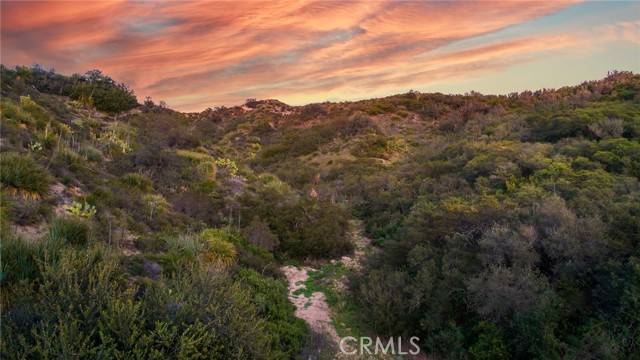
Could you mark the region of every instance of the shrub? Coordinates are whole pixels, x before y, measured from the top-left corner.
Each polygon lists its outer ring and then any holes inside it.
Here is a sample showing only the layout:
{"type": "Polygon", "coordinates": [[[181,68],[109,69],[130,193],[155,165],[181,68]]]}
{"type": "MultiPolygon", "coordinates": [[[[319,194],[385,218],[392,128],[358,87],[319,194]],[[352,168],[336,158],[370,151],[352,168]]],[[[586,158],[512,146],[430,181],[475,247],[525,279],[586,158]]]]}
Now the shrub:
{"type": "Polygon", "coordinates": [[[61,175],[68,175],[68,171],[75,173],[80,173],[86,171],[85,162],[83,158],[75,152],[70,149],[66,148],[61,149],[56,151],[55,152],[52,158],[52,170],[54,174],[61,175]]]}
{"type": "Polygon", "coordinates": [[[92,205],[86,202],[86,201],[81,203],[75,201],[70,205],[64,206],[65,210],[71,214],[75,216],[86,218],[92,218],[96,213],[96,208],[92,205]]]}
{"type": "MultiPolygon", "coordinates": [[[[13,199],[11,206],[11,219],[16,223],[20,225],[36,224],[46,218],[51,213],[51,205],[47,202],[31,198],[24,198],[20,199],[13,199]]],[[[3,221],[8,218],[2,218],[3,221]]],[[[12,200],[8,198],[4,200],[12,200]]]]}
{"type": "Polygon", "coordinates": [[[22,111],[20,107],[16,103],[6,98],[4,96],[0,102],[0,116],[3,121],[9,120],[19,124],[32,125],[34,124],[34,120],[28,112],[22,111]]]}
{"type": "Polygon", "coordinates": [[[28,96],[20,96],[20,104],[23,110],[31,115],[31,116],[35,121],[38,128],[44,128],[51,119],[50,115],[46,111],[44,108],[39,105],[28,96]]]}
{"type": "Polygon", "coordinates": [[[91,231],[91,227],[87,221],[76,217],[65,217],[61,218],[58,218],[53,221],[50,227],[48,237],[48,241],[55,243],[60,242],[73,245],[86,245],[90,240],[92,236],[91,231]]]}
{"type": "Polygon", "coordinates": [[[0,257],[1,261],[0,268],[0,284],[3,285],[26,279],[34,279],[38,273],[38,267],[37,263],[38,255],[38,250],[36,246],[17,237],[13,236],[5,236],[0,244],[0,257]]]}
{"type": "Polygon", "coordinates": [[[507,359],[511,358],[502,333],[499,328],[492,323],[484,321],[481,321],[474,329],[478,334],[478,340],[470,347],[469,351],[473,358],[478,360],[487,359],[507,359]]]}
{"type": "Polygon", "coordinates": [[[124,84],[116,82],[108,76],[104,75],[98,70],[91,70],[82,77],[75,80],[70,96],[75,99],[88,105],[94,105],[96,109],[108,112],[115,113],[131,109],[138,105],[134,92],[124,84]]]}
{"type": "Polygon", "coordinates": [[[153,186],[152,180],[142,174],[134,173],[129,173],[122,176],[121,179],[122,183],[130,187],[135,188],[141,191],[145,192],[149,192],[152,190],[153,186]]]}
{"type": "Polygon", "coordinates": [[[82,148],[81,148],[79,152],[79,154],[83,156],[89,161],[95,162],[99,162],[101,161],[103,156],[102,152],[98,149],[94,147],[90,146],[86,146],[82,148]]]}
{"type": "Polygon", "coordinates": [[[51,180],[50,174],[34,160],[27,156],[14,153],[5,153],[0,155],[0,182],[6,187],[9,192],[18,194],[24,197],[37,198],[43,197],[48,193],[51,180]]]}
{"type": "Polygon", "coordinates": [[[243,234],[248,241],[252,244],[259,246],[269,251],[273,251],[278,247],[279,243],[278,237],[272,233],[267,224],[261,221],[258,217],[254,217],[249,225],[243,229],[243,234]]]}
{"type": "Polygon", "coordinates": [[[237,275],[238,279],[249,288],[251,301],[256,308],[260,316],[268,320],[265,324],[265,334],[268,338],[274,351],[273,358],[293,358],[299,354],[305,344],[305,337],[307,333],[306,323],[294,316],[294,308],[287,298],[287,286],[283,280],[261,276],[257,271],[249,269],[241,269],[237,275]]]}
{"type": "Polygon", "coordinates": [[[254,305],[249,301],[248,292],[232,280],[227,273],[214,268],[188,267],[158,284],[147,282],[134,287],[128,287],[116,254],[103,246],[96,245],[86,249],[67,249],[61,252],[58,262],[44,262],[41,267],[41,279],[24,287],[12,304],[3,311],[1,354],[3,358],[59,358],[69,354],[82,358],[127,358],[134,354],[142,358],[200,358],[219,359],[244,358],[273,358],[269,339],[264,332],[266,319],[259,317],[254,305]]]}
{"type": "Polygon", "coordinates": [[[376,158],[389,159],[394,152],[400,149],[396,140],[377,134],[368,134],[367,136],[360,140],[352,151],[352,155],[360,157],[371,157],[376,158]]]}
{"type": "Polygon", "coordinates": [[[206,249],[206,244],[199,235],[192,234],[180,234],[182,235],[169,237],[166,240],[167,248],[168,252],[180,255],[185,257],[192,258],[196,257],[206,249]]]}
{"type": "Polygon", "coordinates": [[[201,235],[206,242],[207,246],[206,250],[203,254],[205,261],[211,263],[219,263],[226,266],[233,264],[236,260],[237,252],[234,245],[223,238],[218,230],[209,229],[204,231],[203,231],[201,235]]]}

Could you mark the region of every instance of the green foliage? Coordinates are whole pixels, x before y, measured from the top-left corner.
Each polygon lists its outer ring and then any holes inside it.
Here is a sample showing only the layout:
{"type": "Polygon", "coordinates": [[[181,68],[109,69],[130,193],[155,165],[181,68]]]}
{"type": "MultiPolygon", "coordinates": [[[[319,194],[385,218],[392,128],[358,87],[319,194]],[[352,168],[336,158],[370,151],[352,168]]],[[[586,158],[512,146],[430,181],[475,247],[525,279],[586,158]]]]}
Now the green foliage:
{"type": "Polygon", "coordinates": [[[237,252],[233,244],[224,239],[224,233],[219,230],[211,229],[207,229],[202,232],[201,235],[206,243],[206,250],[203,255],[206,261],[212,263],[217,263],[228,266],[235,262],[237,256],[237,252]]]}
{"type": "Polygon", "coordinates": [[[48,235],[48,241],[55,243],[61,243],[75,245],[85,245],[92,239],[92,234],[91,225],[85,220],[78,217],[64,217],[62,218],[58,218],[53,221],[50,227],[48,235]]]}
{"type": "Polygon", "coordinates": [[[256,194],[244,197],[243,201],[248,207],[247,211],[250,218],[258,217],[268,224],[272,232],[278,235],[279,244],[276,251],[283,256],[297,258],[310,257],[314,258],[335,257],[350,252],[353,247],[346,235],[348,214],[345,210],[325,200],[310,200],[296,197],[288,187],[283,187],[276,183],[268,183],[263,185],[256,194]]]}
{"type": "Polygon", "coordinates": [[[217,167],[225,169],[231,176],[235,176],[238,172],[238,168],[235,162],[229,159],[225,158],[218,158],[214,160],[217,167]]]}
{"type": "Polygon", "coordinates": [[[500,96],[411,93],[354,103],[324,103],[297,108],[273,101],[250,101],[247,108],[218,108],[185,115],[150,103],[122,117],[114,114],[137,106],[133,92],[97,71],[68,77],[36,67],[1,68],[2,157],[2,245],[2,358],[294,358],[304,346],[306,326],[294,317],[278,267],[281,261],[312,261],[353,255],[348,220],[360,217],[374,248],[357,271],[331,262],[312,272],[301,295],[317,290],[325,292],[340,335],[377,333],[383,336],[416,335],[427,354],[444,358],[633,358],[639,351],[640,157],[639,76],[624,72],[572,87],[500,96]],[[70,217],[52,220],[47,234],[42,234],[54,205],[68,202],[78,198],[70,217]]]}
{"type": "Polygon", "coordinates": [[[0,183],[10,192],[18,194],[25,197],[38,198],[44,197],[48,194],[51,178],[48,172],[29,156],[13,153],[2,153],[0,156],[0,167],[2,170],[0,173],[0,183]]]}
{"type": "MultiPolygon", "coordinates": [[[[579,88],[592,92],[591,101],[581,103],[572,96],[574,88],[555,91],[556,101],[542,93],[513,95],[509,107],[518,114],[508,120],[474,110],[487,100],[507,106],[506,99],[486,97],[467,98],[469,110],[446,116],[442,133],[422,134],[424,141],[416,140],[409,156],[391,169],[341,173],[340,182],[354,184],[348,190],[358,212],[381,247],[381,252],[372,256],[350,286],[361,306],[371,313],[370,327],[383,334],[411,333],[420,336],[423,348],[445,358],[572,358],[576,357],[625,358],[637,352],[634,337],[638,330],[637,322],[611,317],[628,309],[624,294],[635,293],[635,271],[629,267],[638,251],[638,214],[635,203],[640,189],[637,173],[637,102],[613,100],[614,81],[637,83],[637,76],[614,74],[617,80],[586,84],[579,88]],[[617,325],[624,322],[632,330],[624,331],[617,325]]],[[[418,98],[402,101],[409,108],[417,109],[418,98]]],[[[439,103],[445,108],[458,100],[454,97],[439,103]]],[[[622,89],[625,99],[632,99],[626,91],[636,85],[622,89]]]]}
{"type": "Polygon", "coordinates": [[[170,254],[172,253],[180,257],[186,258],[189,260],[194,260],[207,249],[207,245],[203,238],[196,234],[181,234],[177,236],[171,236],[166,239],[167,249],[170,254]]]}
{"type": "Polygon", "coordinates": [[[121,181],[128,186],[139,190],[146,193],[151,191],[153,187],[152,181],[147,177],[141,174],[135,173],[129,173],[121,176],[121,181]]]}
{"type": "Polygon", "coordinates": [[[508,349],[505,343],[504,336],[498,327],[491,323],[485,321],[481,321],[474,330],[478,333],[478,340],[470,347],[469,352],[474,359],[482,360],[497,359],[510,359],[508,349]]]}
{"type": "Polygon", "coordinates": [[[395,111],[393,104],[390,103],[383,100],[379,100],[374,102],[371,106],[366,109],[366,112],[370,115],[378,115],[395,111]]]}
{"type": "Polygon", "coordinates": [[[9,99],[3,97],[0,103],[0,116],[3,122],[4,123],[8,121],[16,124],[29,125],[35,125],[35,119],[27,112],[22,109],[22,107],[17,104],[9,99]]]}
{"type": "Polygon", "coordinates": [[[352,151],[352,154],[359,157],[371,157],[376,158],[389,159],[394,152],[400,150],[400,147],[398,143],[395,139],[391,139],[378,134],[369,134],[365,138],[360,141],[352,151]]]}
{"type": "Polygon", "coordinates": [[[20,103],[21,109],[31,116],[31,118],[35,121],[35,125],[39,128],[44,128],[47,123],[52,119],[45,109],[34,101],[28,96],[20,96],[20,103]]]}
{"type": "Polygon", "coordinates": [[[261,316],[267,319],[265,333],[268,337],[273,349],[278,349],[273,353],[273,358],[293,358],[300,353],[305,343],[305,338],[307,333],[307,329],[304,321],[293,316],[294,307],[287,301],[287,287],[284,281],[261,276],[256,271],[248,269],[244,269],[238,272],[238,277],[241,282],[247,285],[250,290],[252,302],[261,316]]]}
{"type": "Polygon", "coordinates": [[[104,75],[98,70],[92,70],[81,76],[76,74],[69,77],[47,71],[37,66],[32,68],[16,68],[15,72],[4,68],[8,76],[13,77],[16,73],[21,72],[26,75],[21,76],[22,80],[28,84],[33,86],[43,93],[50,93],[58,95],[65,95],[77,100],[86,105],[95,106],[99,111],[114,112],[119,112],[128,110],[138,105],[137,100],[132,90],[124,84],[116,82],[108,76],[104,75]]]}
{"type": "Polygon", "coordinates": [[[26,279],[33,279],[37,277],[38,273],[38,266],[37,261],[39,258],[39,252],[36,246],[14,236],[4,236],[0,245],[0,254],[1,264],[0,283],[2,286],[26,279]]]}
{"type": "Polygon", "coordinates": [[[637,137],[640,121],[638,105],[631,102],[598,102],[586,107],[570,110],[563,110],[546,114],[540,113],[533,114],[528,121],[532,128],[532,137],[537,140],[550,141],[556,141],[566,137],[573,137],[581,135],[589,137],[600,138],[625,135],[631,137],[637,137]]]}
{"type": "Polygon", "coordinates": [[[119,271],[118,258],[110,250],[98,245],[81,250],[71,249],[63,250],[58,261],[42,263],[40,270],[42,278],[27,286],[34,286],[33,292],[21,291],[3,313],[2,332],[2,358],[36,357],[41,358],[73,356],[91,358],[126,358],[133,356],[144,358],[164,358],[172,356],[183,358],[243,359],[260,357],[280,359],[281,348],[271,348],[271,340],[264,332],[265,321],[258,317],[256,308],[249,299],[249,293],[231,279],[226,273],[210,268],[193,267],[177,273],[162,285],[151,282],[129,288],[123,273],[119,271]]]}
{"type": "Polygon", "coordinates": [[[96,213],[96,207],[86,202],[79,202],[75,201],[70,205],[66,205],[65,208],[69,213],[75,216],[91,219],[96,213]]]}
{"type": "Polygon", "coordinates": [[[279,241],[276,235],[272,233],[270,229],[267,224],[261,221],[258,217],[254,217],[247,227],[242,230],[244,236],[250,244],[256,245],[261,247],[269,251],[274,251],[279,245],[279,241]]]}
{"type": "Polygon", "coordinates": [[[92,146],[85,146],[79,150],[79,154],[85,157],[88,161],[97,162],[101,162],[103,158],[103,152],[98,149],[92,146]]]}
{"type": "Polygon", "coordinates": [[[257,162],[261,164],[271,164],[285,158],[297,157],[311,154],[338,137],[352,137],[361,133],[375,132],[377,130],[372,121],[366,117],[360,116],[356,116],[348,119],[340,118],[305,129],[298,129],[285,132],[281,137],[277,138],[277,142],[264,147],[258,155],[257,162]]]}

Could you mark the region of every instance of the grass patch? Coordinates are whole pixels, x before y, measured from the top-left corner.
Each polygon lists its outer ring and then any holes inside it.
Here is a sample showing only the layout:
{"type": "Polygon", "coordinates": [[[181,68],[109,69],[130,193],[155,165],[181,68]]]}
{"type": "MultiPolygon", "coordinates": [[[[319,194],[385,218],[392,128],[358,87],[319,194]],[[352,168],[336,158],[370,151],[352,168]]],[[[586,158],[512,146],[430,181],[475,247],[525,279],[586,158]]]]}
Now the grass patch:
{"type": "Polygon", "coordinates": [[[91,238],[91,228],[88,222],[77,217],[67,217],[63,218],[58,218],[53,221],[49,230],[49,240],[54,242],[61,241],[66,244],[77,245],[86,245],[91,238]]]}
{"type": "Polygon", "coordinates": [[[51,180],[49,173],[34,160],[30,157],[14,153],[1,154],[0,161],[0,181],[5,188],[10,192],[19,194],[26,197],[39,198],[43,197],[48,193],[51,180]]]}

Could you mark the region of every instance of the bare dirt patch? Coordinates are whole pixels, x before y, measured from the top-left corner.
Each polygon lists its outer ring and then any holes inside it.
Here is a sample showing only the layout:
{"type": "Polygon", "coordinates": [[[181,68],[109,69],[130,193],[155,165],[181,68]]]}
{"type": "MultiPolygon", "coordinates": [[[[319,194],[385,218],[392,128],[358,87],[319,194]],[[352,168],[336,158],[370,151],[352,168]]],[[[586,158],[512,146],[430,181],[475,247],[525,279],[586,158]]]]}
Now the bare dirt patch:
{"type": "Polygon", "coordinates": [[[308,272],[314,270],[308,267],[283,266],[282,270],[287,278],[289,285],[289,298],[296,308],[295,315],[306,322],[312,331],[326,335],[337,346],[339,338],[335,329],[332,323],[331,315],[331,311],[326,301],[325,295],[321,292],[313,292],[309,298],[303,292],[305,288],[305,283],[308,279],[308,272]]]}

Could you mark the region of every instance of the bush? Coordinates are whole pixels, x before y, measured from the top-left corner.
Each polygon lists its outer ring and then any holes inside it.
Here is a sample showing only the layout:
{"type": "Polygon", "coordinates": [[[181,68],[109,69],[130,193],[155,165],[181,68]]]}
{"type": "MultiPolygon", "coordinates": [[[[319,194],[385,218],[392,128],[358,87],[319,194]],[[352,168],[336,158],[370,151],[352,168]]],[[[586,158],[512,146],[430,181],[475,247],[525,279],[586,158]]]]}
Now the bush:
{"type": "Polygon", "coordinates": [[[95,162],[99,162],[102,161],[103,156],[102,152],[98,149],[94,147],[90,146],[86,146],[80,149],[79,154],[83,156],[89,161],[95,162]]]}
{"type": "Polygon", "coordinates": [[[206,248],[206,244],[202,237],[196,234],[180,234],[182,235],[168,237],[166,240],[167,248],[168,252],[173,254],[190,259],[193,259],[200,255],[206,248]]]}
{"type": "Polygon", "coordinates": [[[243,228],[243,234],[245,237],[251,244],[259,246],[269,251],[274,251],[278,247],[279,243],[277,236],[272,233],[267,224],[261,221],[258,217],[254,217],[247,227],[243,228]]]}
{"type": "Polygon", "coordinates": [[[474,330],[478,333],[478,340],[470,347],[469,351],[473,358],[478,360],[503,359],[507,359],[511,358],[502,333],[498,327],[489,322],[481,321],[474,330]]]}
{"type": "Polygon", "coordinates": [[[146,193],[151,191],[153,187],[152,181],[147,177],[141,174],[135,173],[129,173],[122,176],[121,179],[122,183],[132,188],[134,188],[146,193]]]}
{"type": "Polygon", "coordinates": [[[15,103],[7,98],[3,97],[0,103],[0,115],[3,121],[9,120],[16,123],[20,124],[29,125],[33,125],[35,121],[30,114],[24,111],[15,103]]]}
{"type": "Polygon", "coordinates": [[[236,277],[249,288],[251,302],[256,308],[260,316],[267,319],[265,333],[274,351],[273,358],[295,358],[300,352],[305,344],[305,337],[307,333],[307,328],[304,321],[294,316],[294,307],[287,299],[288,291],[287,286],[283,280],[261,276],[257,271],[249,269],[241,269],[236,277]]]}
{"type": "Polygon", "coordinates": [[[2,201],[13,200],[10,207],[10,217],[3,218],[3,222],[9,219],[13,220],[16,224],[23,225],[36,224],[47,218],[51,211],[51,205],[47,202],[32,198],[10,199],[12,197],[8,197],[2,201]]]}
{"type": "Polygon", "coordinates": [[[237,253],[234,245],[222,239],[217,237],[207,239],[207,249],[203,255],[206,262],[211,263],[218,263],[223,265],[228,266],[234,263],[237,257],[237,253]]]}
{"type": "Polygon", "coordinates": [[[200,357],[218,359],[230,359],[240,353],[252,359],[270,353],[267,340],[262,333],[264,321],[256,317],[256,311],[247,298],[246,292],[234,284],[226,274],[212,269],[192,268],[168,279],[164,287],[149,283],[136,297],[136,289],[127,287],[123,274],[119,269],[117,256],[104,247],[94,246],[85,250],[65,249],[56,263],[44,263],[41,268],[42,280],[29,291],[25,288],[22,296],[4,311],[2,325],[2,358],[36,357],[41,358],[59,358],[71,353],[79,357],[94,358],[99,354],[108,358],[123,358],[135,353],[142,358],[164,358],[174,356],[181,358],[200,357]]]}
{"type": "Polygon", "coordinates": [[[48,241],[55,243],[59,243],[75,245],[85,245],[92,239],[91,227],[87,221],[76,217],[66,217],[62,218],[58,218],[53,221],[50,227],[48,237],[48,241]]]}
{"type": "Polygon", "coordinates": [[[75,82],[70,96],[74,99],[78,100],[86,104],[94,105],[96,109],[107,112],[115,113],[131,109],[138,105],[134,92],[124,84],[116,82],[108,76],[104,75],[98,70],[91,70],[75,82]]]}
{"type": "Polygon", "coordinates": [[[0,268],[0,285],[4,285],[25,279],[35,279],[38,274],[38,266],[37,261],[39,254],[38,248],[34,245],[14,236],[5,236],[0,244],[0,257],[1,261],[0,268]]]}
{"type": "Polygon", "coordinates": [[[25,197],[38,198],[44,197],[48,194],[51,178],[48,172],[35,161],[31,157],[15,153],[4,153],[0,155],[0,181],[5,188],[10,192],[18,194],[25,197]]]}
{"type": "Polygon", "coordinates": [[[38,128],[43,128],[51,121],[51,117],[46,110],[34,101],[28,96],[20,96],[20,102],[21,108],[32,117],[35,121],[38,128]]]}

